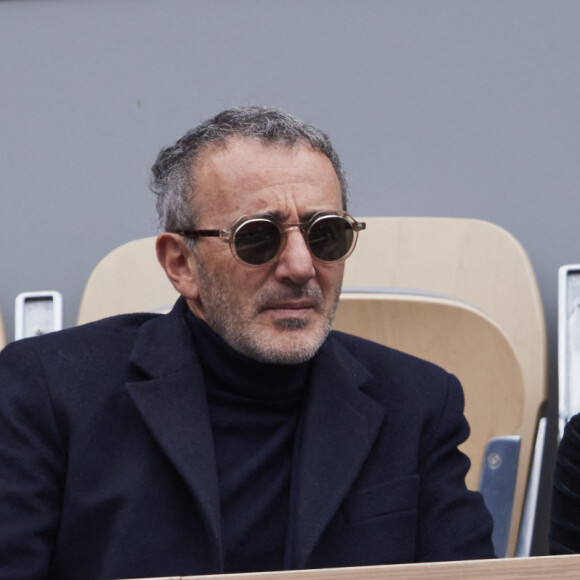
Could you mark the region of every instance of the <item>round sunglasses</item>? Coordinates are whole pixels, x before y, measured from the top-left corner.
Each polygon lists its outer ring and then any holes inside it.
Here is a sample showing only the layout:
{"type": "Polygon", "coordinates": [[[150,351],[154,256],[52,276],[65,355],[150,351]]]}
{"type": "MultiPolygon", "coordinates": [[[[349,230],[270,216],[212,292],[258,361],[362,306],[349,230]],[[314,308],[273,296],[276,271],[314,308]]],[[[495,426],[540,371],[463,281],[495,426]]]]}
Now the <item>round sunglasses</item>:
{"type": "Polygon", "coordinates": [[[299,229],[303,236],[309,250],[313,257],[324,262],[336,262],[346,259],[355,248],[358,232],[366,228],[366,224],[357,221],[346,212],[317,212],[308,221],[296,223],[282,223],[272,216],[266,215],[250,215],[239,218],[233,225],[230,230],[208,229],[189,230],[174,232],[186,237],[195,238],[204,236],[220,238],[229,243],[233,256],[245,265],[258,266],[265,265],[277,258],[285,246],[289,229],[299,229]]]}

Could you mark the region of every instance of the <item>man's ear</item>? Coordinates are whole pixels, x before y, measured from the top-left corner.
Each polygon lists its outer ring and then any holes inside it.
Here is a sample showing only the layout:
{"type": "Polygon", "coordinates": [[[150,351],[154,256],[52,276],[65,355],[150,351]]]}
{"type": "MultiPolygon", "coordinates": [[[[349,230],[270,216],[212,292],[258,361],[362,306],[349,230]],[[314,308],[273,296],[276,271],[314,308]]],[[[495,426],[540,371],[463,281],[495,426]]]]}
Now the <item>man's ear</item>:
{"type": "Polygon", "coordinates": [[[199,292],[197,265],[194,254],[188,246],[185,240],[181,235],[170,233],[163,233],[156,239],[156,251],[158,260],[176,291],[190,301],[198,298],[199,292]]]}

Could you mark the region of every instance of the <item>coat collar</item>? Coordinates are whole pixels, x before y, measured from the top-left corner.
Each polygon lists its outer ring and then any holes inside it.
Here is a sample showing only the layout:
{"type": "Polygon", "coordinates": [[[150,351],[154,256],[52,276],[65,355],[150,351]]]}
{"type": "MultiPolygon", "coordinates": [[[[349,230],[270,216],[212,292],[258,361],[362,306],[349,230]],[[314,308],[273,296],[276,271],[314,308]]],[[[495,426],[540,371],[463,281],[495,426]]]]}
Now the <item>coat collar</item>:
{"type": "MultiPolygon", "coordinates": [[[[317,355],[312,369],[310,390],[304,419],[296,473],[294,529],[292,566],[296,568],[303,568],[326,526],[334,516],[360,471],[376,437],[385,414],[385,408],[359,389],[372,378],[368,370],[342,346],[332,333],[317,355]]],[[[142,378],[125,384],[131,397],[155,439],[182,476],[196,500],[214,547],[213,559],[217,570],[223,570],[219,497],[213,440],[202,371],[183,312],[187,305],[181,298],[168,315],[154,318],[143,325],[136,341],[130,360],[142,378]]]]}

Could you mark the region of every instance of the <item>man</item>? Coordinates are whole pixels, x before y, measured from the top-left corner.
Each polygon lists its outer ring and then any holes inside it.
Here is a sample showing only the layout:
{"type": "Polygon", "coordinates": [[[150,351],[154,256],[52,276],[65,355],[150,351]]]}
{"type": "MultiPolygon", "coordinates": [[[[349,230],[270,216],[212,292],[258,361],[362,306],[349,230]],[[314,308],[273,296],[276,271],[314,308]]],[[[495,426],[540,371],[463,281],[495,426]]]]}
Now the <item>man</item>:
{"type": "Polygon", "coordinates": [[[8,579],[105,579],[360,565],[492,557],[491,520],[479,494],[467,491],[463,481],[470,462],[456,448],[468,435],[461,388],[456,379],[433,365],[367,341],[330,331],[346,260],[363,225],[346,214],[346,184],[340,162],[325,134],[279,110],[254,107],[226,111],[196,128],[160,154],[153,168],[152,186],[164,231],[157,240],[158,260],[181,296],[170,315],[131,314],[9,345],[0,355],[0,577],[8,579]]]}
{"type": "Polygon", "coordinates": [[[574,414],[566,424],[563,435],[558,447],[553,478],[549,532],[549,544],[550,554],[556,555],[580,553],[580,478],[578,466],[580,462],[580,414],[574,414]]]}

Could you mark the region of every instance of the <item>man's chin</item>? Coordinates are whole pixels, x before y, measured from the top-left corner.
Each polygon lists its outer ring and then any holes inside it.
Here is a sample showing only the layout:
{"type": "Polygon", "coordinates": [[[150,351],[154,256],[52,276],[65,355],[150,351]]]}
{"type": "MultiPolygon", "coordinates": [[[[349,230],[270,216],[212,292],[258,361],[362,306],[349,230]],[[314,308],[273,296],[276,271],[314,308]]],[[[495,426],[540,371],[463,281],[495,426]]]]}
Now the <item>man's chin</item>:
{"type": "Polygon", "coordinates": [[[287,318],[279,322],[272,331],[265,333],[259,343],[255,343],[255,352],[254,357],[263,362],[278,364],[296,364],[308,361],[313,358],[326,338],[328,332],[321,328],[308,328],[302,319],[287,318]]]}
{"type": "Polygon", "coordinates": [[[315,355],[319,347],[317,346],[313,348],[308,346],[297,347],[280,349],[273,346],[256,352],[254,358],[260,362],[268,364],[290,365],[295,364],[300,364],[311,360],[315,355]]]}

